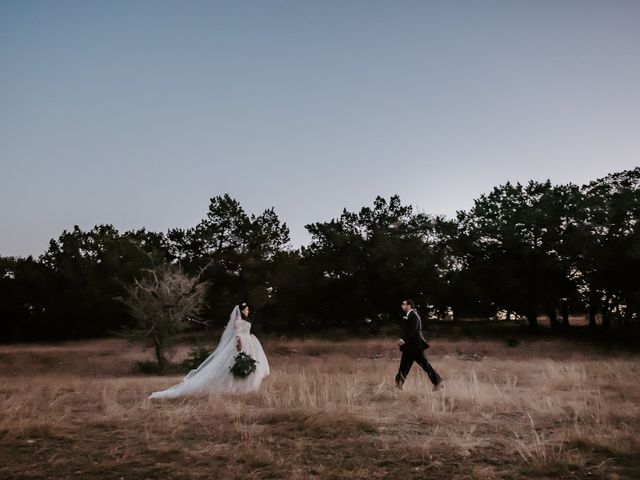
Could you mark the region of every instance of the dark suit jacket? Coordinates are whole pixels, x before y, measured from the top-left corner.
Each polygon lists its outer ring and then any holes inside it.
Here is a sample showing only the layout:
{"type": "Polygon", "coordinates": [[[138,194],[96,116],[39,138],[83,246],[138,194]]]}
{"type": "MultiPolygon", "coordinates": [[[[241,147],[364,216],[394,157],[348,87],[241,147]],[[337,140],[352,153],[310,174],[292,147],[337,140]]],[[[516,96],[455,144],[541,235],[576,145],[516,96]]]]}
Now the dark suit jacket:
{"type": "Polygon", "coordinates": [[[400,349],[403,351],[419,352],[430,347],[423,335],[421,319],[416,310],[412,310],[405,318],[402,339],[405,343],[400,349]]]}

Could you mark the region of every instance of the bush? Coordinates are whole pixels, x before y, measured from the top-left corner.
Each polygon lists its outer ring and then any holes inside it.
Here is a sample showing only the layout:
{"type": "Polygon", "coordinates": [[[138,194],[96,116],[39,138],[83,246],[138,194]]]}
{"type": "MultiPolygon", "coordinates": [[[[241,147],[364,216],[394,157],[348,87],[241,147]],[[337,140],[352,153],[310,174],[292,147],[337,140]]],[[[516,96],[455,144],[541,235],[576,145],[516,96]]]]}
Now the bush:
{"type": "Polygon", "coordinates": [[[202,346],[193,347],[189,353],[188,358],[183,361],[182,364],[187,370],[195,369],[202,364],[202,363],[212,352],[206,347],[202,346]]]}
{"type": "Polygon", "coordinates": [[[184,372],[183,364],[179,364],[171,363],[167,362],[163,368],[161,365],[155,361],[140,361],[136,363],[137,367],[140,372],[147,375],[160,375],[182,373],[184,372]]]}

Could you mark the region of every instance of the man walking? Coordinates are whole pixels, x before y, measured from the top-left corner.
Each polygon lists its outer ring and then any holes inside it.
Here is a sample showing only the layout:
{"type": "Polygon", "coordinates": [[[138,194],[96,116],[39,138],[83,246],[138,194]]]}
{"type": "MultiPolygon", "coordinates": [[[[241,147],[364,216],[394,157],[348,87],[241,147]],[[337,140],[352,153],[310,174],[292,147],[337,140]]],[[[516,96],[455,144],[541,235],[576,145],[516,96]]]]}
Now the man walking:
{"type": "Polygon", "coordinates": [[[425,351],[429,346],[422,333],[422,324],[421,319],[417,312],[413,300],[407,299],[402,302],[402,309],[405,314],[403,318],[404,323],[402,337],[399,341],[399,347],[402,352],[399,370],[395,380],[397,388],[401,390],[408,374],[414,362],[418,363],[427,374],[433,385],[433,391],[437,390],[443,387],[443,380],[433,368],[425,356],[425,351]]]}

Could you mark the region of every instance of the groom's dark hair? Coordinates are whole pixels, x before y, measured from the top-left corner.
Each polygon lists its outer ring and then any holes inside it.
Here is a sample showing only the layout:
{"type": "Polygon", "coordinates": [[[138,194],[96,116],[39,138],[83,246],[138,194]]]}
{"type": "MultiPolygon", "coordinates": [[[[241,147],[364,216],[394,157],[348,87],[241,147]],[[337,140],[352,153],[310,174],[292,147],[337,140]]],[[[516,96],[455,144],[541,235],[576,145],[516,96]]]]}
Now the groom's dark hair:
{"type": "Polygon", "coordinates": [[[412,308],[415,308],[415,304],[412,299],[406,299],[403,301],[412,308]]]}

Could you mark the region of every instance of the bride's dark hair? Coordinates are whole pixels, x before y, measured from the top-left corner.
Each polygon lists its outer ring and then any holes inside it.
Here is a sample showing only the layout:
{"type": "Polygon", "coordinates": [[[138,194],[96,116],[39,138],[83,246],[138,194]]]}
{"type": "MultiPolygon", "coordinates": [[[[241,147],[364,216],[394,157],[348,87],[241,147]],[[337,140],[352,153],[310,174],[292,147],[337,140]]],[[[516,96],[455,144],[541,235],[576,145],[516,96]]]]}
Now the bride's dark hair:
{"type": "Polygon", "coordinates": [[[248,307],[248,305],[246,302],[242,302],[239,304],[239,308],[241,315],[242,318],[245,319],[247,318],[243,312],[244,309],[248,307]]]}

